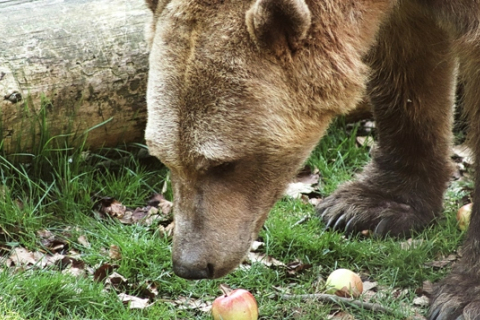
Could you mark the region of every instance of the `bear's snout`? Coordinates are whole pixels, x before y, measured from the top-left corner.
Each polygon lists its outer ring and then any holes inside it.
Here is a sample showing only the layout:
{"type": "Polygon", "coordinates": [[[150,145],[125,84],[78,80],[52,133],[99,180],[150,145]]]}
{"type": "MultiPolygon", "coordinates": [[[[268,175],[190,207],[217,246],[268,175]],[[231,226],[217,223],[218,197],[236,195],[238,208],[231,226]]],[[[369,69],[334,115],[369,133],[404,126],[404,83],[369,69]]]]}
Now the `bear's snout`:
{"type": "Polygon", "coordinates": [[[214,272],[215,268],[214,264],[210,263],[203,259],[196,259],[196,256],[192,255],[183,255],[181,258],[173,260],[173,270],[176,275],[183,278],[191,280],[204,279],[210,279],[214,278],[214,272]]]}
{"type": "Polygon", "coordinates": [[[214,246],[205,246],[200,244],[194,245],[185,245],[175,246],[174,244],[172,258],[174,273],[178,276],[189,280],[208,279],[214,279],[222,277],[226,275],[242,262],[245,252],[227,252],[226,254],[214,246]]]}

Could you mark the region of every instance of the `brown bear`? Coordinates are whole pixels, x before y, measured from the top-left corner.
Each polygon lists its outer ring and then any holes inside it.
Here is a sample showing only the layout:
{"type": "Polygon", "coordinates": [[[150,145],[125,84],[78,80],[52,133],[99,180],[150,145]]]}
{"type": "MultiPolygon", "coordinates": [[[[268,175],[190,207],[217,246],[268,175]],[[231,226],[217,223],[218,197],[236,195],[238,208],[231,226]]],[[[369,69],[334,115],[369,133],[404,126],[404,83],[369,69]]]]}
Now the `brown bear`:
{"type": "MultiPolygon", "coordinates": [[[[367,94],[372,103],[378,130],[378,146],[371,162],[355,182],[346,184],[318,206],[319,214],[329,227],[349,232],[370,229],[379,235],[399,235],[423,228],[441,214],[443,194],[451,173],[450,156],[452,115],[456,80],[460,75],[465,86],[464,105],[470,120],[470,142],[478,157],[480,149],[480,1],[460,0],[146,0],[153,14],[149,24],[150,64],[147,99],[148,115],[146,138],[150,152],[171,169],[175,208],[175,227],[173,241],[173,267],[176,275],[191,279],[223,277],[240,263],[265,220],[269,211],[323,134],[333,117],[350,111],[367,94]]],[[[480,319],[480,178],[477,164],[477,181],[471,225],[465,244],[462,259],[447,278],[439,284],[432,300],[430,319],[480,319]]]]}

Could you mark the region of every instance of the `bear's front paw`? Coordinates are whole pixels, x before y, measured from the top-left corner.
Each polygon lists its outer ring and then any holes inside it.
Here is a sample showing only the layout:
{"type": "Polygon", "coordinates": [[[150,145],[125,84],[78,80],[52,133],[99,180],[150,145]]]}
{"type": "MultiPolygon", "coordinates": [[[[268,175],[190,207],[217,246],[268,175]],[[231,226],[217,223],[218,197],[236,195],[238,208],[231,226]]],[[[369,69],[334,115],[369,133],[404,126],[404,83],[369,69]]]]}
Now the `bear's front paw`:
{"type": "Polygon", "coordinates": [[[474,267],[473,272],[465,273],[458,269],[454,271],[437,286],[431,301],[430,313],[428,319],[431,320],[480,320],[480,278],[476,271],[479,270],[474,267]]]}
{"type": "Polygon", "coordinates": [[[349,233],[360,232],[366,230],[372,231],[375,235],[384,236],[388,234],[392,236],[408,235],[415,230],[419,230],[423,228],[432,221],[434,217],[433,210],[427,206],[417,205],[415,206],[410,203],[421,203],[421,201],[415,201],[418,196],[414,194],[394,195],[389,194],[379,189],[375,189],[358,182],[346,183],[330,196],[324,199],[317,207],[317,213],[326,224],[327,228],[349,233]],[[402,202],[398,199],[410,199],[409,203],[402,202]]]}

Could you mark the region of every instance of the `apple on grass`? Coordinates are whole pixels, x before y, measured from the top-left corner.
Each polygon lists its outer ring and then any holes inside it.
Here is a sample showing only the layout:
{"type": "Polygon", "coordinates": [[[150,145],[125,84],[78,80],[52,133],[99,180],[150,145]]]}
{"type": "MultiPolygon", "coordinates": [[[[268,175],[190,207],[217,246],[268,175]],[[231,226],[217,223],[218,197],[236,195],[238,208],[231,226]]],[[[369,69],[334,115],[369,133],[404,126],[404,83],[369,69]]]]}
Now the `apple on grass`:
{"type": "Polygon", "coordinates": [[[211,312],[214,320],[258,320],[258,308],[257,303],[253,295],[248,291],[244,289],[229,290],[222,286],[220,287],[224,294],[213,301],[211,312]]]}
{"type": "Polygon", "coordinates": [[[362,294],[363,290],[363,283],[361,279],[357,274],[350,270],[346,269],[337,269],[331,273],[327,279],[326,283],[327,289],[327,293],[336,295],[342,297],[351,297],[358,298],[362,294]]]}
{"type": "Polygon", "coordinates": [[[470,203],[463,206],[458,210],[457,215],[458,226],[460,230],[465,231],[468,227],[470,222],[470,218],[472,209],[472,203],[470,203]]]}

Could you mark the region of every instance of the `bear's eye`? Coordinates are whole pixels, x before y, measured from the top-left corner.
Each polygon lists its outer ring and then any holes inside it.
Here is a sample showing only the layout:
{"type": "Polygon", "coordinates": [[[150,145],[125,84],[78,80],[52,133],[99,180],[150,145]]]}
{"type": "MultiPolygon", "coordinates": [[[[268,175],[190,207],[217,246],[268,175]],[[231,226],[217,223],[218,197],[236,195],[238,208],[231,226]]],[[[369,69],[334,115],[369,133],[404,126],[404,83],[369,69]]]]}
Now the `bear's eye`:
{"type": "Polygon", "coordinates": [[[224,162],[222,163],[221,163],[211,167],[208,171],[209,174],[212,174],[217,175],[230,173],[234,171],[236,164],[235,162],[224,162]]]}

